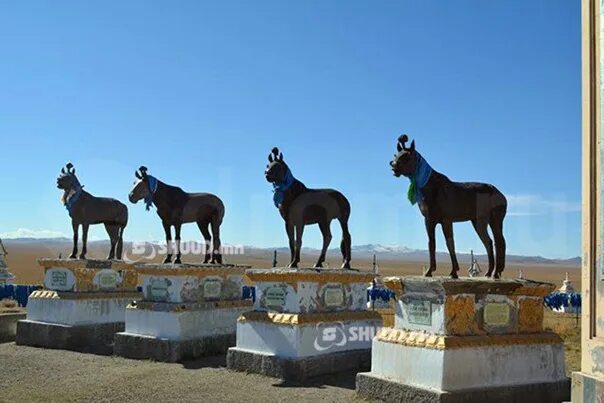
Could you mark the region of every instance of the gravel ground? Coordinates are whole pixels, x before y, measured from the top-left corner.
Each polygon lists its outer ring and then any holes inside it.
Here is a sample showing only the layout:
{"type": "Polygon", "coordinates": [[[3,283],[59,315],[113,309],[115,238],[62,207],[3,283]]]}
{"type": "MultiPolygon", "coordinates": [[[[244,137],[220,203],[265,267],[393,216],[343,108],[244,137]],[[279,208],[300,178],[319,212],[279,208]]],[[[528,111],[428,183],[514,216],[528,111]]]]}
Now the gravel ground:
{"type": "Polygon", "coordinates": [[[0,344],[0,402],[44,401],[49,402],[117,402],[126,401],[149,402],[182,402],[205,401],[220,402],[235,401],[239,403],[254,401],[270,402],[275,401],[321,401],[338,402],[361,401],[354,393],[354,376],[349,374],[322,377],[302,384],[290,383],[257,375],[232,372],[225,369],[225,356],[211,357],[179,364],[170,364],[132,360],[116,357],[97,356],[66,351],[17,346],[13,343],[0,344]]]}

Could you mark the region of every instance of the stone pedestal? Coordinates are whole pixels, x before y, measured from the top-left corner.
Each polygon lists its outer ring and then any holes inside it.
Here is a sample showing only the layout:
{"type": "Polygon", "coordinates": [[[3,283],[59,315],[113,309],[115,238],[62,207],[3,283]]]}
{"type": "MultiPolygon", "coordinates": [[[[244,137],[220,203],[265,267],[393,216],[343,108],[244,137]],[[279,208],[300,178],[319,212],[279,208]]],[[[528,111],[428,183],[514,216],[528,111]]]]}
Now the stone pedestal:
{"type": "Polygon", "coordinates": [[[468,278],[456,280],[444,278],[404,277],[384,279],[386,286],[395,291],[397,296],[395,327],[381,329],[373,340],[371,372],[357,374],[357,392],[364,397],[387,401],[422,402],[559,402],[570,399],[570,384],[565,374],[563,342],[557,334],[543,331],[543,297],[554,289],[554,285],[523,280],[495,280],[468,278]]]}
{"type": "Polygon", "coordinates": [[[18,321],[26,318],[25,310],[15,309],[14,311],[4,312],[0,311],[0,343],[11,341],[14,341],[16,336],[17,323],[18,321]]]}
{"type": "Polygon", "coordinates": [[[34,291],[29,297],[26,319],[17,323],[16,344],[106,354],[111,354],[113,350],[113,337],[116,332],[123,330],[126,306],[141,295],[137,291],[137,275],[130,264],[120,261],[48,259],[39,259],[39,264],[45,269],[44,290],[34,291]]]}
{"type": "Polygon", "coordinates": [[[253,311],[245,313],[238,318],[236,347],[230,348],[227,355],[227,365],[229,369],[258,373],[284,379],[302,379],[318,375],[349,370],[357,371],[369,365],[371,340],[381,322],[380,314],[366,309],[366,284],[374,278],[372,273],[349,270],[285,269],[269,270],[252,270],[247,272],[247,277],[256,284],[256,300],[253,311]]]}
{"type": "Polygon", "coordinates": [[[130,358],[147,359],[168,362],[176,362],[205,355],[222,353],[235,344],[236,320],[242,313],[251,309],[252,300],[243,300],[244,275],[249,266],[199,264],[195,265],[185,264],[176,266],[159,264],[137,264],[136,269],[143,282],[143,299],[127,306],[125,329],[115,336],[114,354],[130,358]]]}

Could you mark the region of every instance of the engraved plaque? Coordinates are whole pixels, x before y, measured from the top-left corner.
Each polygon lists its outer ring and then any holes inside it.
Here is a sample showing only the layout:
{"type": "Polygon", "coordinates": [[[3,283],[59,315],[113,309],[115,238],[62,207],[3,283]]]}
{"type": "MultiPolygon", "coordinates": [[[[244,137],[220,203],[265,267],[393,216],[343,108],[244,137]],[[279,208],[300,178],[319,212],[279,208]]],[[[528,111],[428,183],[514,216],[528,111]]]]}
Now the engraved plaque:
{"type": "Polygon", "coordinates": [[[510,319],[510,306],[506,303],[487,303],[484,308],[483,313],[483,319],[485,324],[491,326],[508,326],[510,319]]]}
{"type": "Polygon", "coordinates": [[[264,292],[266,306],[279,307],[283,307],[285,304],[287,292],[284,287],[276,286],[267,288],[264,292]]]}
{"type": "Polygon", "coordinates": [[[344,303],[344,292],[341,287],[327,287],[324,292],[324,302],[327,307],[333,307],[342,306],[344,303]]]}
{"type": "Polygon", "coordinates": [[[64,268],[52,268],[47,270],[45,274],[44,283],[45,287],[50,290],[61,291],[73,291],[75,284],[75,277],[72,271],[68,269],[64,268]]]}
{"type": "Polygon", "coordinates": [[[204,298],[208,299],[215,299],[220,298],[221,293],[222,289],[222,282],[218,279],[210,278],[205,280],[203,284],[203,292],[204,298]]]}
{"type": "Polygon", "coordinates": [[[117,288],[121,282],[121,278],[118,272],[108,269],[103,269],[98,271],[95,276],[93,280],[93,284],[95,284],[99,289],[104,290],[112,290],[117,288]]]}
{"type": "Polygon", "coordinates": [[[431,325],[432,310],[430,301],[412,300],[405,304],[407,316],[409,323],[422,325],[427,326],[431,325]]]}
{"type": "Polygon", "coordinates": [[[152,278],[149,280],[148,291],[148,295],[152,301],[167,301],[169,298],[169,286],[171,285],[171,281],[166,278],[152,278]]]}

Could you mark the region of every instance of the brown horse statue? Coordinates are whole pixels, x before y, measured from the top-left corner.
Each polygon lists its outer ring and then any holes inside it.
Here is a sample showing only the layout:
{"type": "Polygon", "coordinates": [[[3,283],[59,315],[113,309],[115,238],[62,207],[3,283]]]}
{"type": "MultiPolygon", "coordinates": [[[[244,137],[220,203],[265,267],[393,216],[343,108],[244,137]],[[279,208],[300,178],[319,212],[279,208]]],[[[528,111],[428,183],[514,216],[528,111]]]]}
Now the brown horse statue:
{"type": "Polygon", "coordinates": [[[147,174],[147,168],[142,166],[134,173],[137,179],[129,195],[130,202],[136,204],[139,200],[144,199],[148,211],[154,204],[157,209],[157,213],[162,222],[168,247],[168,253],[163,263],[170,263],[172,259],[170,248],[172,239],[171,232],[171,226],[175,227],[176,255],[175,264],[181,264],[181,256],[180,245],[182,224],[196,222],[205,240],[205,257],[203,263],[222,264],[220,233],[220,226],[223,220],[225,209],[221,199],[211,193],[186,193],[179,187],[168,185],[152,176],[147,174]],[[208,229],[211,225],[212,235],[208,229]]]}
{"type": "Polygon", "coordinates": [[[430,267],[424,275],[430,277],[436,268],[435,249],[435,226],[441,224],[452,264],[451,278],[458,278],[459,265],[456,257],[453,234],[453,222],[471,221],[487,252],[489,267],[486,277],[500,278],[505,266],[506,243],[503,234],[503,223],[507,209],[507,202],[505,197],[495,186],[483,183],[465,182],[454,182],[432,168],[415,148],[415,140],[411,143],[410,147],[406,147],[408,135],[401,135],[397,143],[397,152],[390,164],[395,177],[405,176],[411,180],[408,195],[411,204],[418,204],[421,213],[424,217],[429,240],[430,267]],[[490,226],[495,241],[496,259],[493,252],[493,243],[487,231],[490,226]]]}
{"type": "Polygon", "coordinates": [[[123,245],[123,233],[128,221],[128,208],[117,199],[96,197],[85,191],[75,174],[75,169],[70,162],[61,170],[61,174],[57,179],[57,187],[64,191],[62,200],[72,220],[73,236],[73,250],[69,258],[75,259],[78,251],[78,231],[80,224],[82,228],[82,249],[79,258],[86,260],[88,231],[90,225],[103,224],[110,238],[111,248],[107,260],[116,258],[121,261],[123,245]]]}
{"type": "Polygon", "coordinates": [[[284,161],[282,153],[275,147],[268,157],[269,163],[264,174],[268,182],[272,183],[274,192],[273,201],[285,222],[286,231],[288,236],[291,255],[291,260],[288,267],[298,267],[302,245],[302,237],[305,225],[318,224],[323,237],[323,244],[321,253],[315,267],[321,267],[325,259],[327,250],[332,238],[330,224],[333,219],[337,219],[340,223],[343,235],[340,248],[343,258],[342,268],[350,269],[351,251],[351,238],[348,227],[348,221],[350,214],[350,204],[343,194],[333,189],[309,189],[301,182],[294,178],[288,166],[284,161]]]}

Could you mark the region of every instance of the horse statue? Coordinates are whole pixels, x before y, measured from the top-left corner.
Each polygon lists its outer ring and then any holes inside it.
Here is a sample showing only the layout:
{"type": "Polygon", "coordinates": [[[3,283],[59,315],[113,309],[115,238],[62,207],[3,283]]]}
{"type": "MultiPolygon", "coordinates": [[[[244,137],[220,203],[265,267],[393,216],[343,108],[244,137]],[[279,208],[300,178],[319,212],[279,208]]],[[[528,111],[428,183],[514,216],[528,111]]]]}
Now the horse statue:
{"type": "Polygon", "coordinates": [[[168,253],[163,263],[169,263],[173,260],[170,246],[172,240],[171,227],[175,227],[176,255],[175,264],[181,264],[180,237],[182,223],[196,222],[205,240],[205,257],[203,263],[222,264],[220,233],[220,226],[223,220],[225,209],[222,200],[211,193],[186,193],[181,188],[166,184],[147,173],[147,168],[142,166],[134,173],[137,179],[129,195],[130,202],[135,204],[143,198],[148,211],[154,203],[157,209],[157,214],[161,218],[168,246],[168,253]],[[212,241],[212,248],[210,254],[210,241],[212,241]],[[209,229],[210,224],[212,232],[211,236],[209,229]]]}
{"type": "Polygon", "coordinates": [[[350,269],[351,251],[351,238],[348,227],[348,221],[350,214],[350,205],[344,194],[332,189],[309,189],[301,182],[294,178],[288,166],[284,161],[282,152],[281,154],[276,146],[268,156],[269,163],[264,174],[268,182],[272,183],[274,192],[273,201],[285,222],[286,231],[288,236],[291,256],[291,260],[288,267],[293,268],[299,267],[302,238],[305,225],[318,224],[323,237],[323,244],[321,253],[315,267],[319,268],[323,265],[328,247],[332,239],[330,224],[333,219],[337,219],[340,223],[343,235],[340,248],[343,258],[342,268],[350,269]]]}
{"type": "Polygon", "coordinates": [[[61,171],[61,175],[57,179],[57,187],[64,191],[62,200],[72,220],[73,236],[73,249],[69,259],[75,259],[78,251],[78,231],[80,224],[82,228],[82,248],[79,258],[86,260],[88,231],[90,225],[103,223],[110,238],[111,248],[107,260],[115,259],[122,260],[123,238],[123,233],[128,221],[128,210],[126,205],[115,199],[96,197],[85,191],[76,176],[74,166],[69,162],[61,171]]]}
{"type": "Polygon", "coordinates": [[[395,177],[406,176],[410,181],[408,198],[412,205],[418,204],[421,213],[424,217],[429,243],[430,266],[424,276],[431,277],[436,268],[435,251],[435,226],[440,223],[451,259],[452,265],[451,278],[458,278],[459,265],[456,257],[453,236],[453,223],[471,221],[488,254],[489,266],[486,277],[500,278],[505,266],[506,243],[503,234],[503,223],[507,209],[507,201],[504,195],[493,185],[483,183],[463,182],[455,182],[433,169],[416,149],[414,139],[411,143],[410,147],[406,147],[408,135],[400,135],[397,144],[397,152],[390,164],[395,177]],[[493,251],[493,243],[488,232],[489,225],[495,241],[496,260],[493,251]]]}

